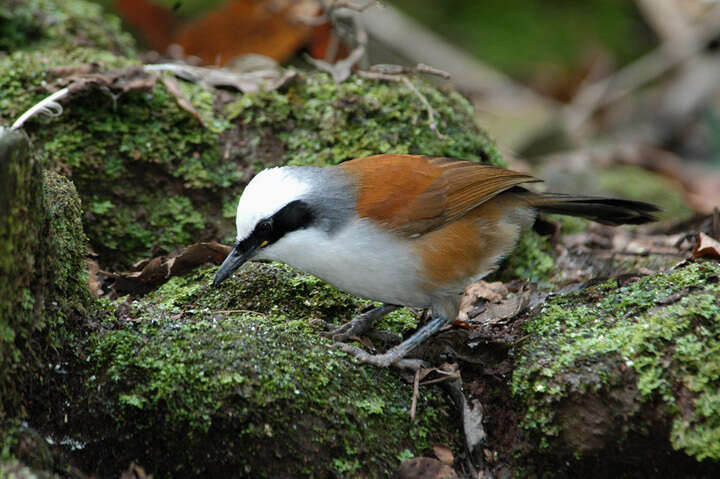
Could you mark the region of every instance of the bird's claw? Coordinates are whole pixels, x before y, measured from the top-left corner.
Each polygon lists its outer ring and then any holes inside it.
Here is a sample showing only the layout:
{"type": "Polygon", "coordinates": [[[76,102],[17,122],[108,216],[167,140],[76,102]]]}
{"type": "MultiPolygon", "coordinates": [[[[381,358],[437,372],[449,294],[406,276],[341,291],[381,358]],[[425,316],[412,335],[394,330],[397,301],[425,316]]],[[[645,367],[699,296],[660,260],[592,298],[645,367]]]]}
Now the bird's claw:
{"type": "Polygon", "coordinates": [[[359,361],[367,364],[371,364],[380,367],[387,367],[391,366],[403,369],[407,369],[415,371],[427,366],[425,362],[419,359],[406,359],[400,354],[395,354],[391,351],[383,354],[371,354],[355,346],[345,343],[339,342],[334,344],[341,350],[353,356],[359,361]]]}

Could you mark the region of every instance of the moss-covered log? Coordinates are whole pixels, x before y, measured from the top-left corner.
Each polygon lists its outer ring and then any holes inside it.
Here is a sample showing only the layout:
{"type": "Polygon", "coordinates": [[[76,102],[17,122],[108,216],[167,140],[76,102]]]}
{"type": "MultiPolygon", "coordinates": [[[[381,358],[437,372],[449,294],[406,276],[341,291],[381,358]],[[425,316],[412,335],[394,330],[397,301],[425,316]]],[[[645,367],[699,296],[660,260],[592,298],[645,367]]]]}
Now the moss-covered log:
{"type": "Polygon", "coordinates": [[[27,138],[23,133],[0,129],[0,180],[3,194],[0,198],[0,242],[2,249],[0,260],[0,375],[0,421],[7,415],[20,416],[25,415],[26,395],[42,381],[42,372],[60,360],[62,351],[69,347],[75,332],[75,323],[81,319],[89,303],[89,295],[85,278],[87,244],[81,225],[81,208],[77,194],[70,180],[44,169],[31,154],[27,138]]]}
{"type": "Polygon", "coordinates": [[[176,278],[143,299],[120,304],[115,311],[100,319],[99,331],[91,336],[86,349],[87,367],[81,374],[77,393],[85,407],[69,410],[66,434],[85,444],[78,454],[87,469],[112,475],[135,459],[161,477],[199,475],[215,477],[381,477],[391,475],[402,459],[427,452],[435,442],[457,446],[457,421],[438,389],[423,389],[415,422],[409,416],[413,388],[391,371],[358,364],[337,350],[310,325],[310,318],[346,319],[366,305],[312,278],[278,265],[252,264],[218,290],[210,287],[214,268],[202,270],[183,278],[176,278]]]}
{"type": "Polygon", "coordinates": [[[676,477],[720,472],[720,394],[720,265],[716,262],[690,263],[671,272],[638,278],[624,285],[612,281],[590,287],[580,292],[557,297],[546,304],[523,324],[524,342],[513,350],[514,366],[511,388],[521,414],[520,423],[539,447],[539,454],[533,453],[531,462],[551,459],[562,466],[560,475],[585,469],[600,477],[630,472],[650,477],[656,473],[676,477]],[[596,473],[599,463],[603,468],[602,474],[596,473]]]}

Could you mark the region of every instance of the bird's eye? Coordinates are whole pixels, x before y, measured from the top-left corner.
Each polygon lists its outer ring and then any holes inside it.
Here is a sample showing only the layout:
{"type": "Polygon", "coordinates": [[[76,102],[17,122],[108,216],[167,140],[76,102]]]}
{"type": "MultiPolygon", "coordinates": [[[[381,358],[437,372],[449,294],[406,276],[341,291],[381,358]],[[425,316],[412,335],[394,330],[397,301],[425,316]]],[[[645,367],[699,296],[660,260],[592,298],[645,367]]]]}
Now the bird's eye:
{"type": "Polygon", "coordinates": [[[264,232],[269,232],[272,228],[272,224],[270,220],[261,220],[263,221],[259,222],[257,226],[259,231],[264,232]]]}

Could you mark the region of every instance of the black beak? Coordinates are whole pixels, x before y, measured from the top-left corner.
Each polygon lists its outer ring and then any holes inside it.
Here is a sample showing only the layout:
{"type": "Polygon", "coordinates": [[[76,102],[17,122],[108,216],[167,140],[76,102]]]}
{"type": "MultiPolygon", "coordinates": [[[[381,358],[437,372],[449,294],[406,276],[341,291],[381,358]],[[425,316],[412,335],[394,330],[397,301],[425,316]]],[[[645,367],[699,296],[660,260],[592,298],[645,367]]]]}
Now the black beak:
{"type": "Polygon", "coordinates": [[[226,258],[216,273],[213,283],[213,287],[216,287],[253,256],[255,252],[256,248],[252,248],[248,251],[241,251],[239,243],[237,244],[226,258]]]}

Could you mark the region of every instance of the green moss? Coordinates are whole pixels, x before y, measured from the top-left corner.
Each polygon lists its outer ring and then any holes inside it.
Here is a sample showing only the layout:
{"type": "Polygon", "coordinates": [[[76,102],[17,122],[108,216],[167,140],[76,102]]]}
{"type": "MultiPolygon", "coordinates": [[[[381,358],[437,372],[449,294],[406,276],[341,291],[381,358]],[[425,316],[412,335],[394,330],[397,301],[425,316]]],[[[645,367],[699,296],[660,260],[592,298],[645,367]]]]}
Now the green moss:
{"type": "Polygon", "coordinates": [[[452,1],[439,3],[427,0],[391,0],[390,4],[395,4],[429,28],[473,54],[479,59],[515,75],[531,75],[551,71],[572,71],[586,64],[590,51],[605,51],[623,64],[651,47],[651,39],[637,33],[642,30],[636,8],[632,3],[621,0],[592,0],[581,2],[570,0],[556,0],[550,3],[530,0],[485,0],[481,2],[452,1]],[[633,37],[633,42],[624,41],[633,37]]]}
{"type": "Polygon", "coordinates": [[[87,241],[82,224],[82,206],[76,190],[72,182],[65,177],[51,171],[44,171],[43,176],[43,186],[42,191],[45,205],[46,235],[48,241],[41,255],[36,257],[36,261],[41,261],[48,275],[48,300],[42,313],[46,321],[44,328],[47,328],[54,347],[60,348],[68,344],[63,335],[73,335],[75,327],[65,323],[72,317],[76,318],[85,314],[91,301],[87,285],[87,269],[86,256],[88,252],[87,241]]]}
{"type": "Polygon", "coordinates": [[[391,474],[398,464],[397,455],[406,449],[419,455],[438,439],[450,436],[443,413],[445,403],[434,389],[423,390],[415,423],[408,418],[412,389],[390,371],[357,364],[315,332],[307,319],[320,318],[337,322],[354,314],[364,304],[309,277],[278,265],[252,264],[218,288],[209,287],[215,268],[198,271],[185,278],[175,278],[143,300],[134,301],[127,310],[127,320],[106,319],[105,331],[90,340],[86,386],[98,422],[107,425],[94,433],[105,448],[119,440],[138,443],[139,459],[163,476],[181,466],[185,472],[217,474],[221,470],[240,470],[252,477],[346,475],[358,470],[371,477],[391,474]],[[173,460],[166,464],[162,458],[172,452],[173,460]]]}
{"type": "Polygon", "coordinates": [[[438,129],[443,136],[439,138],[428,126],[427,113],[419,99],[401,83],[365,79],[354,76],[344,83],[336,84],[326,73],[303,74],[286,91],[260,92],[245,95],[227,107],[231,118],[239,118],[244,122],[263,129],[266,135],[268,130],[282,140],[288,164],[328,166],[353,158],[383,153],[410,153],[453,157],[502,165],[503,160],[493,144],[484,133],[474,126],[474,113],[469,102],[457,92],[440,90],[419,79],[413,80],[415,86],[424,94],[435,110],[438,129]]]}
{"type": "Polygon", "coordinates": [[[18,369],[22,366],[21,359],[24,351],[19,345],[25,343],[33,331],[42,298],[40,289],[32,286],[34,278],[41,275],[35,261],[35,253],[40,247],[43,224],[42,212],[43,208],[40,192],[42,185],[41,168],[31,157],[27,139],[21,132],[11,132],[0,128],[0,180],[3,193],[0,197],[0,248],[3,252],[0,257],[0,355],[0,419],[5,415],[5,407],[18,401],[14,379],[18,376],[18,369]]]}
{"type": "Polygon", "coordinates": [[[85,267],[86,241],[80,220],[81,208],[75,189],[67,179],[51,172],[43,172],[38,161],[30,153],[27,139],[22,133],[0,131],[0,176],[4,193],[0,202],[0,237],[3,253],[0,263],[0,371],[0,420],[11,409],[15,415],[22,416],[26,413],[22,392],[30,381],[37,380],[48,363],[53,362],[72,334],[71,322],[84,312],[90,300],[86,284],[85,267]]]}
{"type": "Polygon", "coordinates": [[[626,407],[625,414],[636,414],[641,408],[640,404],[658,404],[672,422],[671,444],[699,460],[720,458],[720,410],[717,391],[720,386],[720,374],[716,360],[720,345],[720,264],[702,261],[668,273],[645,277],[620,289],[612,282],[592,287],[583,292],[560,297],[549,301],[540,314],[524,325],[531,339],[515,350],[516,364],[512,382],[513,393],[525,406],[527,412],[523,422],[525,427],[547,437],[566,433],[556,414],[559,403],[570,395],[591,393],[602,394],[615,388],[631,388],[633,405],[626,407]],[[623,370],[633,372],[629,387],[623,370]]]}
{"type": "Polygon", "coordinates": [[[134,42],[129,34],[122,31],[117,17],[103,13],[99,5],[83,0],[6,0],[0,6],[0,49],[11,53],[21,49],[49,49],[58,47],[65,51],[69,51],[80,46],[91,46],[129,56],[134,55],[134,42]]]}
{"type": "MultiPolygon", "coordinates": [[[[198,240],[225,239],[232,230],[231,212],[246,181],[256,170],[284,163],[326,165],[359,156],[385,152],[434,154],[500,163],[500,155],[485,135],[475,126],[472,106],[456,92],[439,90],[420,80],[415,82],[434,107],[442,139],[429,129],[423,104],[402,84],[353,78],[339,86],[326,74],[299,74],[286,90],[240,95],[225,108],[226,100],[218,102],[215,90],[178,80],[179,87],[198,113],[199,119],[179,107],[176,99],[159,81],[151,91],[111,94],[99,89],[88,90],[66,102],[61,118],[34,118],[25,125],[41,157],[51,168],[70,175],[87,209],[83,225],[102,266],[107,269],[125,269],[142,257],[165,253],[198,240]]],[[[17,22],[16,32],[37,31],[36,48],[14,50],[0,61],[0,122],[8,124],[48,94],[44,86],[53,82],[52,68],[94,63],[102,71],[139,65],[132,44],[123,41],[116,20],[107,20],[96,7],[79,0],[32,0],[20,8],[2,10],[17,22]],[[105,39],[95,38],[100,26],[108,31],[105,39]]]]}
{"type": "Polygon", "coordinates": [[[542,283],[550,278],[553,271],[554,261],[552,254],[552,248],[549,238],[538,234],[533,231],[528,231],[520,236],[519,240],[513,251],[508,255],[498,274],[502,280],[507,281],[514,279],[522,279],[531,281],[537,283],[542,283]]]}
{"type": "MultiPolygon", "coordinates": [[[[442,92],[420,81],[418,85],[434,105],[443,138],[439,138],[427,127],[423,105],[401,84],[355,79],[338,86],[325,74],[300,74],[287,92],[273,91],[240,96],[227,115],[214,111],[214,91],[180,81],[181,88],[200,115],[202,123],[178,106],[175,98],[159,83],[150,93],[136,92],[114,98],[97,89],[72,100],[59,120],[35,119],[26,126],[42,157],[56,169],[70,173],[88,210],[83,222],[93,248],[106,268],[125,268],[144,255],[164,253],[197,240],[223,238],[233,227],[225,212],[232,210],[247,177],[245,172],[283,163],[326,165],[354,157],[385,152],[407,152],[443,155],[500,163],[501,159],[489,140],[475,127],[470,104],[456,92],[442,92]],[[232,118],[241,123],[238,130],[230,128],[232,118]]],[[[45,95],[40,85],[53,80],[47,72],[54,67],[93,61],[105,70],[131,65],[135,61],[93,49],[77,49],[68,54],[57,51],[18,52],[0,60],[0,69],[7,69],[9,74],[0,78],[0,120],[9,122],[45,95]]]]}

